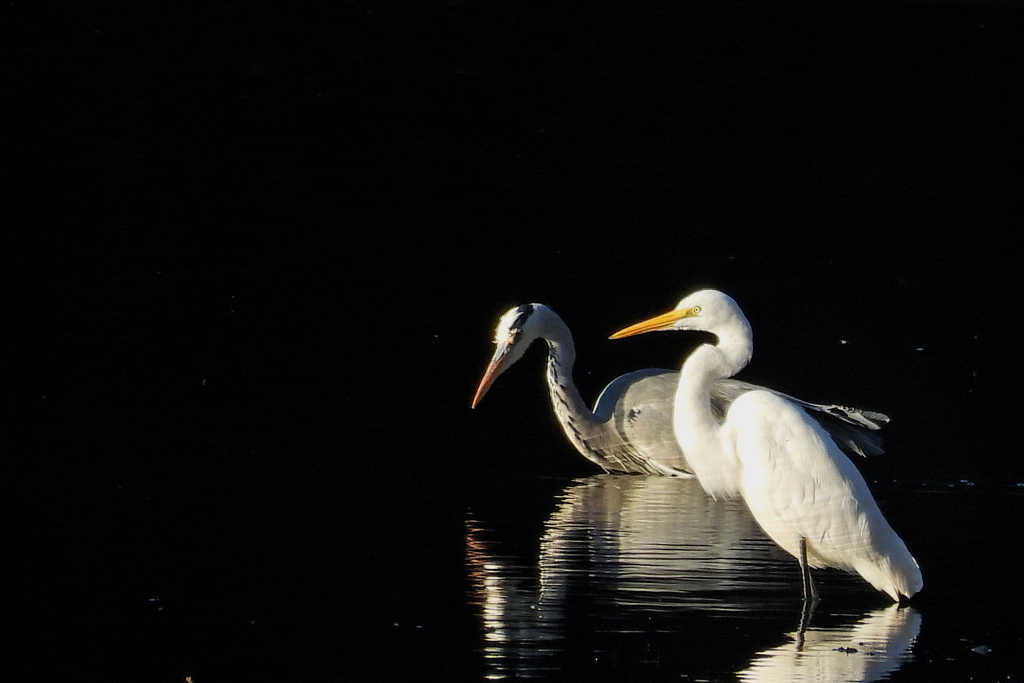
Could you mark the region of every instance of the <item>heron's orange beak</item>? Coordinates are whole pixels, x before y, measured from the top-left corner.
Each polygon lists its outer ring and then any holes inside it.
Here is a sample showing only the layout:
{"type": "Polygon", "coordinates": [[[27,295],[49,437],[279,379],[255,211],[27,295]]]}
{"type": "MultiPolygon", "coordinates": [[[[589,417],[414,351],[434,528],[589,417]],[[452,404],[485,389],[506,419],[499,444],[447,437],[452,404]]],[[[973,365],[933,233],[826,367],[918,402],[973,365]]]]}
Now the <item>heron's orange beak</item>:
{"type": "Polygon", "coordinates": [[[483,397],[501,371],[500,363],[496,360],[492,360],[489,364],[479,384],[470,408],[474,408],[483,397]]]}
{"type": "Polygon", "coordinates": [[[666,330],[671,328],[677,322],[682,319],[695,315],[692,308],[673,310],[625,328],[611,335],[610,339],[620,339],[625,337],[637,335],[649,332],[666,330]]]}

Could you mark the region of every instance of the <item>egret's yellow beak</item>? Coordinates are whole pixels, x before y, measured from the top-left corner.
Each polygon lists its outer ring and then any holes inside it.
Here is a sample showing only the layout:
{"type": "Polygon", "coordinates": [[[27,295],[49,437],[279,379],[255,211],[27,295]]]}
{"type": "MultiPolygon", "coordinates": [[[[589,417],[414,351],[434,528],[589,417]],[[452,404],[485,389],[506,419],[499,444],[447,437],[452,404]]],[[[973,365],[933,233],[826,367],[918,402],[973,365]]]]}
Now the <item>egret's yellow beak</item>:
{"type": "Polygon", "coordinates": [[[700,309],[695,307],[682,309],[673,310],[625,328],[611,335],[610,339],[618,339],[654,331],[659,331],[671,329],[674,324],[680,320],[698,315],[700,309]]]}

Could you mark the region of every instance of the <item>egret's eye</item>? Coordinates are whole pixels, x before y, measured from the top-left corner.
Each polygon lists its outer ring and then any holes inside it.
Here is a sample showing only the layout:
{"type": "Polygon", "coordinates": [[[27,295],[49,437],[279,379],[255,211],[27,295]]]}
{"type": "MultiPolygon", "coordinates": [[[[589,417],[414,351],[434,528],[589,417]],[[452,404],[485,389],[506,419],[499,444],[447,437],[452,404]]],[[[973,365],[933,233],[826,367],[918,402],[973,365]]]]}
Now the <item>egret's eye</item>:
{"type": "Polygon", "coordinates": [[[693,315],[698,315],[700,314],[702,310],[700,306],[696,306],[692,307],[691,311],[693,315]]]}

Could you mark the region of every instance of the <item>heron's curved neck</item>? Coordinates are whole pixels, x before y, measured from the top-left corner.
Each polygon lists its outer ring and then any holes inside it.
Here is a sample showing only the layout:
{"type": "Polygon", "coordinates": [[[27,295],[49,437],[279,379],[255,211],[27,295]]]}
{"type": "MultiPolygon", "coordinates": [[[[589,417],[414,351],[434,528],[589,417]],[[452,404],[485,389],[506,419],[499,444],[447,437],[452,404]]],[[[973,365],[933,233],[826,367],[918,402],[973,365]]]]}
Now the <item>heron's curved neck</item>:
{"type": "Polygon", "coordinates": [[[549,350],[547,363],[546,380],[554,412],[563,429],[569,438],[576,443],[590,434],[597,424],[594,414],[582,398],[572,378],[572,373],[575,360],[575,349],[571,333],[566,325],[560,320],[549,320],[543,335],[549,350]]]}

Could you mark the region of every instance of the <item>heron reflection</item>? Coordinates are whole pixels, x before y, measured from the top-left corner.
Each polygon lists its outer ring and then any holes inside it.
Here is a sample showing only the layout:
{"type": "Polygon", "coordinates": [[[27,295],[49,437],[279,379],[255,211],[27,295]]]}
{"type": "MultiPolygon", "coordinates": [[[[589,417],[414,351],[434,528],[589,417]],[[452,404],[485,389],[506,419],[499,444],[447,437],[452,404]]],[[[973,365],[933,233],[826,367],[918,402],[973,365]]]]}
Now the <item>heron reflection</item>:
{"type": "Polygon", "coordinates": [[[497,553],[488,537],[489,531],[483,524],[471,518],[466,521],[467,565],[470,582],[469,602],[478,608],[482,622],[483,652],[488,678],[493,679],[536,677],[557,670],[552,658],[561,650],[555,642],[563,638],[561,613],[552,608],[543,614],[538,609],[537,590],[533,567],[518,561],[515,556],[497,553]]]}
{"type": "MultiPolygon", "coordinates": [[[[553,511],[545,518],[535,554],[525,555],[520,548],[504,549],[498,533],[484,521],[473,516],[466,523],[467,565],[471,587],[470,600],[481,618],[482,650],[489,679],[535,678],[568,673],[580,658],[580,648],[597,647],[590,641],[636,633],[638,629],[657,630],[667,650],[708,618],[736,620],[756,635],[727,646],[717,641],[715,648],[736,647],[730,661],[751,661],[750,676],[762,675],[762,658],[775,651],[794,651],[796,639],[779,648],[779,620],[798,613],[792,592],[793,568],[788,557],[763,534],[741,501],[714,500],[703,494],[697,480],[654,476],[601,474],[572,481],[555,497],[553,511]],[[574,638],[566,640],[567,625],[574,638]]],[[[836,642],[871,624],[905,622],[903,626],[880,630],[872,650],[876,657],[886,639],[892,640],[891,652],[899,649],[897,641],[909,644],[920,620],[915,611],[880,611],[848,627],[836,629],[805,629],[801,653],[817,653],[818,643],[831,638],[836,642]]],[[[825,666],[825,658],[810,654],[796,659],[804,667],[825,666]]],[[[629,653],[618,653],[620,661],[629,653]]]]}
{"type": "Polygon", "coordinates": [[[711,604],[724,605],[736,600],[736,591],[752,578],[747,568],[762,565],[778,555],[741,502],[709,499],[696,480],[645,476],[618,476],[605,474],[577,480],[562,492],[556,509],[546,523],[539,554],[540,597],[543,603],[560,603],[567,585],[575,578],[592,584],[592,590],[621,606],[648,609],[664,609],[711,604]]]}

